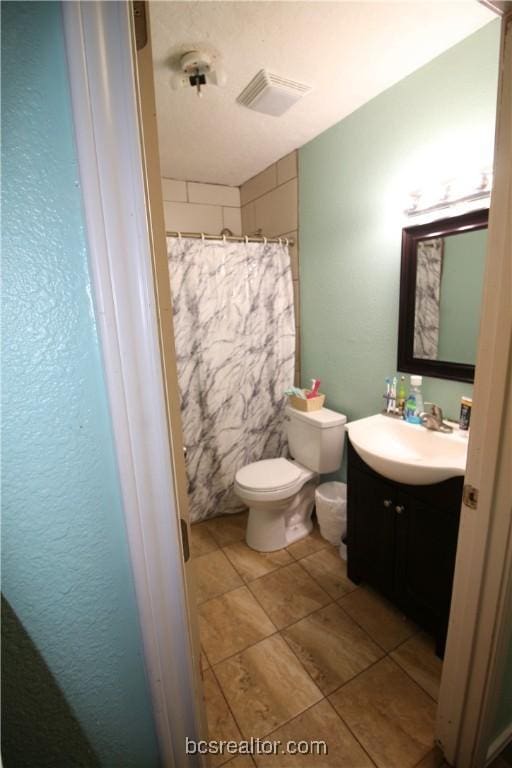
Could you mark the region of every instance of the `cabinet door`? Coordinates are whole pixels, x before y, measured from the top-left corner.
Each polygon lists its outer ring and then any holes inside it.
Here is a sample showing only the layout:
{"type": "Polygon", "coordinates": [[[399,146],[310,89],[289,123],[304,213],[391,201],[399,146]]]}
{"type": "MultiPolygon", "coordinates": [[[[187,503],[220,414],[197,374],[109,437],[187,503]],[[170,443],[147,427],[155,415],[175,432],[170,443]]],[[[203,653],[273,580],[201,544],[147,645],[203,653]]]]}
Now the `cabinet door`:
{"type": "Polygon", "coordinates": [[[348,576],[358,582],[362,580],[367,581],[389,596],[393,597],[394,581],[395,536],[394,535],[396,492],[391,485],[380,479],[375,478],[351,466],[349,479],[348,492],[348,576]]]}
{"type": "Polygon", "coordinates": [[[458,529],[458,510],[441,509],[427,504],[405,493],[401,493],[399,506],[395,509],[396,519],[396,571],[395,580],[397,600],[405,611],[423,625],[437,632],[447,622],[450,606],[458,529]]]}

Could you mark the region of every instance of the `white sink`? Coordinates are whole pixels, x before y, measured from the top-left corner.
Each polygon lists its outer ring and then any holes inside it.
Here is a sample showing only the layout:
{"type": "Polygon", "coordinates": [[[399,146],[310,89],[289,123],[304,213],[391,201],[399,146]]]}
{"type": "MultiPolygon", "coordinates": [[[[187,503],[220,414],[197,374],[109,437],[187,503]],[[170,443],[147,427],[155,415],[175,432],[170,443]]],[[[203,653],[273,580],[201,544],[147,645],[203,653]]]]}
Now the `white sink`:
{"type": "Polygon", "coordinates": [[[453,433],[444,433],[428,430],[420,425],[411,424],[395,418],[380,414],[347,423],[346,427],[351,443],[358,454],[374,471],[391,480],[412,485],[425,485],[437,483],[447,479],[465,474],[468,441],[467,436],[459,433],[456,425],[453,433]]]}

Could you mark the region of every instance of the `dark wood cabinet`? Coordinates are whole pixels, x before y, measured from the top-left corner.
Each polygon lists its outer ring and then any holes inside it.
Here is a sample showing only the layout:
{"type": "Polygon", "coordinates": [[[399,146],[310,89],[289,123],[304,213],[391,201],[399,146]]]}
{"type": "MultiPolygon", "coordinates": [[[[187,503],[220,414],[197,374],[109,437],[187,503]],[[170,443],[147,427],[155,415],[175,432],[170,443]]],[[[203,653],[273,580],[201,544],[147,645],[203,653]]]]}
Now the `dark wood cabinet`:
{"type": "Polygon", "coordinates": [[[454,478],[435,485],[421,486],[405,485],[388,480],[375,472],[359,457],[349,440],[348,448],[347,570],[349,578],[357,583],[366,582],[382,593],[418,624],[436,636],[436,651],[440,657],[444,652],[451,599],[463,482],[463,477],[454,478]]]}

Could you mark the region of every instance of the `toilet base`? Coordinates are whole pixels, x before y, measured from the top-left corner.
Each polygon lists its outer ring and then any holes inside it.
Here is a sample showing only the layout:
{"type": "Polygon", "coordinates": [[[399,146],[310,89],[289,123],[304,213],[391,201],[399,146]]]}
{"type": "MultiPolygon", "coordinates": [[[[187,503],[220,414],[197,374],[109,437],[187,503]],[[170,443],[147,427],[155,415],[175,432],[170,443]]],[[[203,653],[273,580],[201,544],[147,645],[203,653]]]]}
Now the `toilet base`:
{"type": "Polygon", "coordinates": [[[297,494],[290,498],[272,504],[266,503],[260,504],[256,503],[250,507],[246,535],[246,542],[252,549],[262,552],[270,552],[282,549],[310,534],[313,527],[311,517],[315,500],[314,492],[319,478],[315,478],[306,483],[297,494]]]}

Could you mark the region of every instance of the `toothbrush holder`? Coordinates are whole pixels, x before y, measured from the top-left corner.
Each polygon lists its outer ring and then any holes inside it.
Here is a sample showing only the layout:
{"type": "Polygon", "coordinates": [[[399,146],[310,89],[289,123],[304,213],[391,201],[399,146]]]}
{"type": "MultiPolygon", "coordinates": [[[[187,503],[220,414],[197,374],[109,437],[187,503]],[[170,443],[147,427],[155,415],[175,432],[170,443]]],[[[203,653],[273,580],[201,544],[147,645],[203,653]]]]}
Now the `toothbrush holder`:
{"type": "MultiPolygon", "coordinates": [[[[308,412],[318,410],[323,407],[325,400],[325,395],[320,393],[317,396],[309,399],[303,399],[293,395],[288,398],[289,405],[296,409],[304,412],[308,412]]],[[[310,391],[309,390],[305,390],[306,394],[310,391]]]]}

